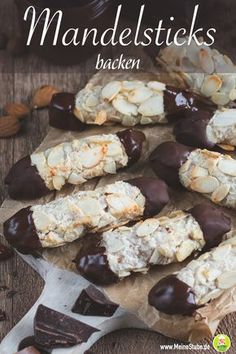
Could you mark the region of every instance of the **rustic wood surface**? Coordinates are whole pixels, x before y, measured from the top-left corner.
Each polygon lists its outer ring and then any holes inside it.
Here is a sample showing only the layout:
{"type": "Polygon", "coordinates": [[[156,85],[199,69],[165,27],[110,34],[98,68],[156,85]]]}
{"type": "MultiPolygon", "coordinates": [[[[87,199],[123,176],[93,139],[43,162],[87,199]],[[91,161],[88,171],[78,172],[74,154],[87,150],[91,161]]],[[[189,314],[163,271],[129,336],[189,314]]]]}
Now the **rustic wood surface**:
{"type": "MultiPolygon", "coordinates": [[[[68,69],[52,66],[35,57],[29,56],[14,59],[4,51],[0,51],[0,107],[11,101],[17,102],[22,101],[29,102],[33,90],[42,85],[51,84],[63,89],[75,91],[82,87],[92,74],[90,61],[79,66],[68,69]]],[[[7,320],[0,323],[0,338],[2,339],[33,305],[43,289],[43,281],[34,271],[17,256],[12,259],[0,264],[0,309],[6,312],[7,320]]],[[[36,111],[26,120],[23,131],[15,138],[7,139],[0,139],[0,202],[7,195],[3,184],[3,180],[11,165],[25,155],[30,153],[38,146],[48,129],[48,117],[47,110],[36,111]]],[[[160,344],[172,345],[176,342],[152,332],[135,330],[122,330],[108,335],[95,344],[91,350],[95,354],[152,354],[160,352],[160,344]]],[[[16,14],[13,0],[0,0],[0,32],[3,30],[12,35],[17,32],[16,14]]],[[[231,334],[233,345],[229,353],[234,353],[236,349],[235,343],[236,333],[236,315],[230,315],[223,320],[219,329],[219,333],[231,334]]],[[[193,353],[216,352],[211,349],[207,351],[190,351],[193,353]]],[[[175,349],[161,352],[176,353],[175,349]]],[[[186,354],[187,351],[180,351],[186,354]]]]}

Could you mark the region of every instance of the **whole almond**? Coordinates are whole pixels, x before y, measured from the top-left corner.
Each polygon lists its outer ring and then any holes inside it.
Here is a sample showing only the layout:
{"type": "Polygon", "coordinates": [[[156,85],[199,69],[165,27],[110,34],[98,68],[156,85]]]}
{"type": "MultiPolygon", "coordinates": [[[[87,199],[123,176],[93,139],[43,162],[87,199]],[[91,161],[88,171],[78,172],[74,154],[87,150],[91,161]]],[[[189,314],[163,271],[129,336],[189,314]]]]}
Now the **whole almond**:
{"type": "Polygon", "coordinates": [[[48,85],[44,86],[43,86],[36,90],[33,96],[32,101],[32,107],[36,109],[43,108],[47,107],[50,103],[53,95],[59,92],[59,91],[56,87],[48,85]]]}
{"type": "Polygon", "coordinates": [[[12,116],[5,116],[0,118],[0,138],[4,138],[9,137],[16,135],[19,131],[21,127],[19,120],[16,117],[12,116]]]}
{"type": "Polygon", "coordinates": [[[26,116],[30,114],[30,110],[31,111],[29,106],[23,103],[9,103],[5,105],[4,108],[3,108],[6,113],[11,116],[15,116],[16,118],[20,118],[26,116]]]}

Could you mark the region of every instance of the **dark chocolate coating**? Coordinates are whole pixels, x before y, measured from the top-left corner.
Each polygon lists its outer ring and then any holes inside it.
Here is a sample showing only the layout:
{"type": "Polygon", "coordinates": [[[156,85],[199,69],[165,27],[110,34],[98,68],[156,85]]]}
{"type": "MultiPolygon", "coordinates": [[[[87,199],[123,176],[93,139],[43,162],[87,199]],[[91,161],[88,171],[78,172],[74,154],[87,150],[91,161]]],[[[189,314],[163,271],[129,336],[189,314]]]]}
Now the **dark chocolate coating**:
{"type": "Polygon", "coordinates": [[[187,315],[191,316],[198,307],[195,301],[195,296],[192,288],[185,283],[181,281],[174,275],[170,275],[160,280],[150,291],[148,295],[148,301],[151,306],[155,307],[159,311],[171,315],[187,315]]]}
{"type": "Polygon", "coordinates": [[[48,349],[44,348],[37,343],[35,338],[34,336],[31,336],[24,338],[20,343],[18,347],[18,351],[20,351],[29,347],[33,347],[37,349],[40,353],[41,354],[48,354],[51,352],[48,349]]]}
{"type": "Polygon", "coordinates": [[[43,180],[40,176],[36,167],[31,165],[31,160],[29,155],[28,155],[13,165],[5,179],[5,184],[8,185],[8,191],[11,198],[17,200],[23,200],[36,199],[41,197],[51,192],[46,186],[43,180]]]}
{"type": "Polygon", "coordinates": [[[146,139],[145,135],[141,131],[130,129],[129,129],[117,132],[117,135],[124,146],[124,147],[129,158],[129,165],[130,165],[136,162],[140,159],[142,152],[142,148],[143,144],[146,139]]]}
{"type": "Polygon", "coordinates": [[[190,111],[191,112],[195,112],[199,110],[204,109],[209,111],[213,111],[217,107],[202,97],[194,93],[187,90],[180,89],[170,86],[166,86],[166,90],[164,92],[164,110],[167,114],[167,119],[168,117],[169,122],[174,122],[184,116],[186,112],[190,111]]]}
{"type": "Polygon", "coordinates": [[[174,133],[176,140],[180,143],[199,148],[203,148],[210,149],[214,148],[215,143],[210,141],[207,136],[206,129],[209,122],[212,117],[212,112],[204,111],[200,111],[196,112],[189,112],[185,116],[187,118],[181,120],[175,125],[174,129],[174,133]]]}
{"type": "Polygon", "coordinates": [[[139,188],[141,192],[144,196],[146,199],[144,214],[144,217],[149,217],[153,216],[157,214],[168,204],[169,200],[168,188],[165,182],[162,181],[155,178],[147,177],[138,177],[140,178],[136,178],[126,181],[130,184],[139,188]]]}
{"type": "Polygon", "coordinates": [[[86,129],[87,125],[83,123],[74,115],[75,103],[75,95],[72,93],[65,92],[61,92],[53,95],[51,102],[49,106],[49,124],[53,127],[64,130],[78,131],[82,131],[86,129]]]}
{"type": "Polygon", "coordinates": [[[115,312],[119,306],[119,305],[111,301],[99,290],[92,285],[90,285],[85,290],[84,288],[75,303],[72,309],[72,312],[87,316],[96,316],[111,317],[115,312]]]}
{"type": "Polygon", "coordinates": [[[77,255],[75,261],[78,272],[84,277],[95,284],[100,285],[109,285],[115,283],[120,279],[111,270],[108,263],[107,256],[105,255],[106,249],[100,245],[101,239],[101,235],[97,234],[89,234],[80,241],[82,245],[80,250],[77,255]]]}
{"type": "Polygon", "coordinates": [[[179,179],[179,170],[181,166],[185,163],[190,153],[194,149],[175,142],[164,142],[157,147],[152,153],[149,158],[150,164],[155,174],[165,181],[168,184],[173,187],[180,187],[181,185],[179,179]]]}
{"type": "Polygon", "coordinates": [[[34,327],[35,339],[38,344],[46,348],[64,348],[71,347],[77,344],[87,341],[93,333],[99,331],[99,330],[64,314],[47,307],[43,305],[39,305],[35,316],[34,323],[34,327]]]}
{"type": "Polygon", "coordinates": [[[30,254],[35,251],[41,250],[42,246],[38,237],[32,216],[32,212],[29,207],[22,209],[15,214],[11,218],[4,222],[3,228],[4,236],[11,246],[15,248],[21,252],[26,254],[30,254]]]}
{"type": "Polygon", "coordinates": [[[194,218],[200,226],[203,232],[204,237],[206,244],[203,251],[206,251],[214,247],[218,246],[221,242],[224,235],[231,230],[231,219],[223,213],[220,209],[206,203],[204,204],[197,205],[188,211],[194,218]]]}
{"type": "Polygon", "coordinates": [[[13,250],[7,247],[1,243],[0,244],[0,261],[4,261],[9,259],[13,257],[14,253],[13,250]]]}

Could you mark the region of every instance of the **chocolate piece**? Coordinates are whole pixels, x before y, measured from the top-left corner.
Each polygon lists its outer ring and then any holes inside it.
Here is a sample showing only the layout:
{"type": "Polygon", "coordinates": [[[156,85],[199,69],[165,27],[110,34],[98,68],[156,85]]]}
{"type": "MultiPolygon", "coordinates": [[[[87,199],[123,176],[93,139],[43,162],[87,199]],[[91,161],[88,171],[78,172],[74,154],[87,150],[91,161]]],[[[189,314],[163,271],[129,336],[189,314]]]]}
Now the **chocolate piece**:
{"type": "Polygon", "coordinates": [[[39,305],[35,317],[34,326],[34,330],[36,342],[44,347],[49,348],[64,348],[73,346],[87,341],[93,333],[99,331],[99,330],[75,319],[66,315],[49,308],[43,305],[39,305]]]}
{"type": "Polygon", "coordinates": [[[115,312],[119,306],[119,305],[111,301],[100,291],[96,288],[91,285],[85,289],[83,289],[80,295],[76,301],[72,309],[72,312],[87,316],[98,316],[111,317],[115,312]]]}
{"type": "Polygon", "coordinates": [[[171,315],[175,314],[190,315],[198,308],[195,301],[195,296],[191,288],[185,283],[181,281],[174,275],[170,275],[160,280],[150,291],[148,297],[148,301],[150,305],[154,307],[159,311],[171,315]]]}
{"type": "Polygon", "coordinates": [[[180,89],[170,86],[166,86],[166,89],[164,93],[164,110],[168,115],[168,119],[171,123],[172,121],[176,122],[176,119],[180,118],[188,111],[195,112],[200,109],[204,109],[212,111],[217,107],[202,97],[194,93],[187,90],[180,89]]]}
{"type": "Polygon", "coordinates": [[[193,149],[178,143],[174,142],[164,142],[157,147],[152,153],[149,158],[151,166],[154,172],[169,185],[175,187],[181,187],[179,179],[179,169],[186,161],[189,155],[193,149]]]}
{"type": "Polygon", "coordinates": [[[127,130],[119,131],[117,134],[121,142],[124,146],[127,154],[129,158],[129,165],[130,165],[136,162],[140,159],[142,151],[142,146],[144,142],[146,139],[145,135],[140,131],[136,130],[128,129],[127,130]]]}
{"type": "Polygon", "coordinates": [[[86,129],[87,125],[82,123],[77,117],[73,114],[75,106],[75,95],[71,93],[65,92],[61,92],[53,95],[49,108],[49,123],[51,126],[59,129],[75,131],[82,131],[86,129]]]}
{"type": "Polygon", "coordinates": [[[51,351],[44,347],[43,347],[36,342],[36,338],[34,336],[30,336],[25,338],[19,343],[18,349],[19,351],[29,347],[33,347],[37,349],[40,353],[41,354],[49,354],[50,352],[51,351]]]}
{"type": "Polygon", "coordinates": [[[207,111],[200,111],[196,112],[188,112],[185,116],[187,117],[180,121],[175,125],[174,130],[174,134],[178,142],[184,144],[200,148],[205,148],[210,149],[214,148],[215,144],[208,139],[206,131],[207,126],[209,122],[212,117],[212,113],[207,111]]]}
{"type": "Polygon", "coordinates": [[[14,254],[13,250],[0,243],[0,261],[4,261],[9,259],[13,257],[14,255],[14,254]]]}
{"type": "Polygon", "coordinates": [[[168,187],[167,186],[164,182],[155,178],[145,177],[139,177],[141,178],[136,178],[126,181],[129,183],[139,188],[143,195],[145,196],[146,200],[144,214],[145,217],[148,217],[153,216],[159,213],[169,201],[168,187]]]}
{"type": "Polygon", "coordinates": [[[19,200],[25,199],[26,200],[39,198],[49,193],[50,191],[46,186],[43,180],[40,176],[35,166],[32,166],[30,156],[26,156],[15,164],[10,170],[8,174],[5,179],[5,184],[8,185],[8,190],[10,197],[14,199],[19,200]]]}
{"type": "Polygon", "coordinates": [[[84,277],[90,281],[96,284],[103,285],[109,285],[119,281],[117,275],[112,272],[109,266],[105,252],[106,251],[104,247],[100,246],[101,238],[100,234],[89,234],[81,240],[81,247],[76,257],[75,261],[78,272],[84,277]]]}
{"type": "Polygon", "coordinates": [[[195,219],[199,224],[203,232],[204,237],[206,244],[204,248],[204,251],[208,250],[219,245],[222,240],[224,235],[231,230],[231,219],[224,214],[221,210],[209,204],[201,204],[194,207],[188,211],[195,219]]]}
{"type": "Polygon", "coordinates": [[[11,246],[15,248],[21,252],[26,254],[28,253],[32,254],[32,251],[41,250],[42,246],[38,237],[32,216],[32,211],[30,210],[31,206],[26,208],[22,209],[9,219],[4,222],[3,228],[4,232],[4,236],[11,246]]]}
{"type": "Polygon", "coordinates": [[[25,348],[22,350],[16,353],[17,354],[42,354],[42,352],[38,351],[35,347],[31,346],[26,348],[25,348]]]}

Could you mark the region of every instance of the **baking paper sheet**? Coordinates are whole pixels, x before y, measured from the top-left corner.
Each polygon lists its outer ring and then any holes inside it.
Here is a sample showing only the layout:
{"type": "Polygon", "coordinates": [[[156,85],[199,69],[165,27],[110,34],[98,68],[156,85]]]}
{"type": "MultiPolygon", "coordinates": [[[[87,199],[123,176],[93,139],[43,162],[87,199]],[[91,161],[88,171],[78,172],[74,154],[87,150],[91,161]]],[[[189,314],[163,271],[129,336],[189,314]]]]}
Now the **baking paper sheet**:
{"type": "MultiPolygon", "coordinates": [[[[155,283],[164,276],[180,269],[185,264],[176,264],[168,266],[161,266],[154,268],[146,275],[136,274],[115,285],[104,288],[110,299],[120,304],[122,308],[110,319],[97,318],[78,316],[69,311],[81,290],[89,283],[76,273],[75,266],[72,261],[76,257],[80,244],[79,240],[60,248],[45,250],[43,254],[43,259],[35,259],[31,256],[23,256],[25,260],[41,274],[46,283],[44,291],[37,303],[24,318],[11,332],[2,343],[0,349],[3,354],[10,354],[15,352],[20,339],[32,334],[33,317],[38,304],[41,303],[77,318],[91,325],[100,328],[101,332],[96,333],[89,339],[88,343],[66,350],[54,350],[53,353],[83,353],[87,349],[101,336],[118,328],[123,328],[129,326],[147,328],[179,340],[196,342],[213,335],[221,319],[229,313],[236,311],[236,288],[227,291],[219,298],[202,308],[198,310],[195,317],[179,316],[170,316],[160,313],[148,305],[147,298],[148,292],[155,283]]],[[[148,157],[151,151],[163,141],[173,140],[172,126],[157,126],[141,127],[148,140],[141,161],[132,167],[123,171],[116,175],[92,180],[80,187],[68,186],[61,192],[52,193],[51,195],[36,201],[26,203],[9,200],[5,200],[0,211],[0,221],[2,222],[22,208],[33,204],[42,203],[82,189],[93,189],[115,181],[138,176],[153,176],[152,172],[148,166],[148,157]]],[[[76,138],[94,134],[114,132],[125,128],[117,127],[102,127],[94,128],[82,133],[65,132],[51,128],[38,150],[43,150],[56,144],[76,138]]],[[[163,215],[176,209],[187,209],[207,199],[197,194],[183,191],[179,192],[171,191],[171,202],[159,215],[163,215]]],[[[113,80],[142,79],[151,80],[161,77],[156,73],[147,73],[127,74],[123,72],[111,74],[98,73],[90,81],[94,84],[101,84],[113,80]]],[[[230,215],[235,227],[236,223],[235,211],[225,210],[228,215],[230,215]]],[[[166,78],[162,75],[162,80],[166,78]]]]}

